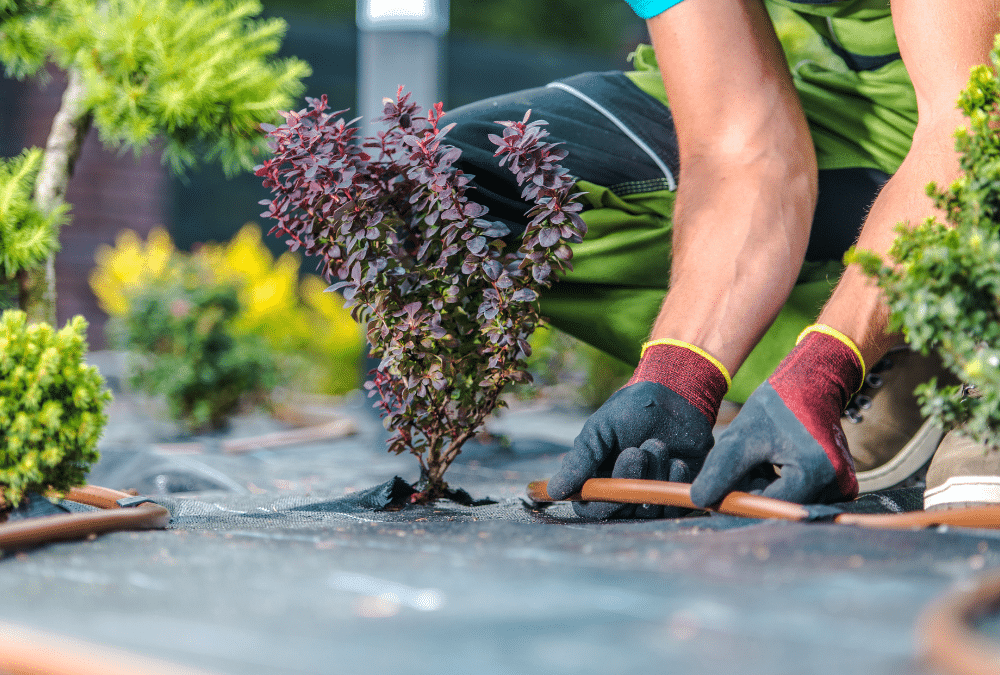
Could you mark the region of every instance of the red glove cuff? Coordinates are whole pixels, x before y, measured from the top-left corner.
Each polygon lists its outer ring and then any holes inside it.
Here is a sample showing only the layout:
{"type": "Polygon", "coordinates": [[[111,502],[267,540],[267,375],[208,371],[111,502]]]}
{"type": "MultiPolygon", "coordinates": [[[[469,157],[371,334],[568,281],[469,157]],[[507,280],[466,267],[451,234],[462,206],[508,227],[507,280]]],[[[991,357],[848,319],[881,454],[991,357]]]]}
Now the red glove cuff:
{"type": "Polygon", "coordinates": [[[835,408],[838,421],[850,398],[862,385],[864,374],[863,361],[856,347],[847,338],[824,331],[806,329],[796,346],[785,358],[769,378],[771,385],[787,404],[793,401],[810,409],[816,409],[821,400],[835,408]]]}
{"type": "Polygon", "coordinates": [[[837,474],[839,488],[845,497],[854,497],[858,489],[853,462],[842,430],[840,418],[850,398],[862,385],[864,374],[864,363],[858,349],[849,338],[825,326],[816,325],[804,331],[795,347],[767,380],[789,409],[824,449],[837,474]]]}
{"type": "Polygon", "coordinates": [[[724,366],[704,351],[693,345],[674,340],[657,340],[644,345],[640,362],[626,386],[640,382],[653,382],[663,385],[681,396],[705,415],[711,425],[715,424],[720,404],[731,383],[729,375],[724,366]]]}

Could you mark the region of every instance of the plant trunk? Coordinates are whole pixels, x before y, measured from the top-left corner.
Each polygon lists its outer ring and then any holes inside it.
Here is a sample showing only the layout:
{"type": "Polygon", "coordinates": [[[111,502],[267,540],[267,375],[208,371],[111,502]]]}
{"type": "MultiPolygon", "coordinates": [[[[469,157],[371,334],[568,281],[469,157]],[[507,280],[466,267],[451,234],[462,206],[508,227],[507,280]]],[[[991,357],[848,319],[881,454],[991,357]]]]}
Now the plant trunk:
{"type": "Polygon", "coordinates": [[[474,435],[471,431],[466,431],[453,438],[443,451],[429,453],[426,463],[421,469],[421,475],[416,487],[418,492],[415,496],[414,503],[428,504],[448,496],[451,491],[443,477],[447,470],[460,453],[462,445],[474,435]]]}
{"type": "MultiPolygon", "coordinates": [[[[82,148],[83,142],[92,125],[93,119],[91,111],[85,105],[86,89],[81,75],[76,68],[69,68],[68,73],[68,83],[61,100],[61,105],[53,120],[35,187],[33,198],[41,211],[48,215],[64,201],[68,183],[82,148]]],[[[34,269],[22,271],[18,276],[20,307],[27,313],[29,322],[43,321],[56,325],[56,304],[54,255],[50,255],[43,266],[34,269]]]]}
{"type": "Polygon", "coordinates": [[[430,504],[446,496],[448,491],[448,484],[443,480],[444,473],[447,467],[439,464],[429,464],[427,468],[421,470],[420,478],[415,486],[416,492],[411,499],[412,503],[419,504],[430,504]]]}

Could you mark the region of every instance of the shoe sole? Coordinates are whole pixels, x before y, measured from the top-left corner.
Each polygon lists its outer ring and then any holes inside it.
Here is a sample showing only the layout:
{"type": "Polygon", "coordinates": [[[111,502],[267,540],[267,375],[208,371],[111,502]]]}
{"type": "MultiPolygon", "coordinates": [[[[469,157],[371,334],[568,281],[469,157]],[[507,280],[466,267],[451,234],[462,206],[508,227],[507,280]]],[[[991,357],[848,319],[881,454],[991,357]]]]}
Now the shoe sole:
{"type": "Polygon", "coordinates": [[[905,446],[886,464],[867,471],[863,471],[856,474],[861,494],[879,491],[893,487],[914,475],[929,462],[945,434],[943,429],[928,419],[905,446]]]}
{"type": "Polygon", "coordinates": [[[924,499],[924,510],[932,510],[955,508],[974,505],[993,505],[1000,504],[1000,476],[955,476],[950,478],[943,484],[932,489],[925,490],[924,499]]]}

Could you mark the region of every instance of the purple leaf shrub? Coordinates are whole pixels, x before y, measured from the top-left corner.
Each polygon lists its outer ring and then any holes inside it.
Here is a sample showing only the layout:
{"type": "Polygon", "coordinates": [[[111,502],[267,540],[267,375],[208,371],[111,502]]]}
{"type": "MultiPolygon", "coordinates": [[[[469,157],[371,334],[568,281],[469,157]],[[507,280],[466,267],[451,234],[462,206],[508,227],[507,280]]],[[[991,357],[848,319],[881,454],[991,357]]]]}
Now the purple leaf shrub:
{"type": "Polygon", "coordinates": [[[585,231],[572,180],[558,163],[567,153],[545,139],[544,121],[505,122],[500,135],[490,135],[500,162],[513,172],[531,209],[520,247],[504,242],[510,228],[487,218],[487,209],[468,198],[467,187],[472,177],[453,167],[461,151],[442,141],[453,125],[440,126],[444,106],[439,103],[425,114],[400,87],[395,100],[385,99],[384,118],[388,129],[358,144],[356,128],[340,116],[346,111],[328,112],[327,98],[307,99],[310,108],[284,114],[286,124],[267,128],[274,156],[255,170],[273,195],[262,215],[278,221],[270,233],[285,237],[290,248],[320,258],[321,272],[344,297],[356,319],[366,321],[373,356],[382,359],[367,386],[393,435],[388,442],[390,452],[411,451],[421,463],[420,501],[431,501],[445,495],[444,472],[492,411],[503,405],[500,395],[507,383],[530,381],[524,362],[530,351],[528,339],[540,322],[538,293],[571,265],[570,243],[581,241],[585,231]]]}

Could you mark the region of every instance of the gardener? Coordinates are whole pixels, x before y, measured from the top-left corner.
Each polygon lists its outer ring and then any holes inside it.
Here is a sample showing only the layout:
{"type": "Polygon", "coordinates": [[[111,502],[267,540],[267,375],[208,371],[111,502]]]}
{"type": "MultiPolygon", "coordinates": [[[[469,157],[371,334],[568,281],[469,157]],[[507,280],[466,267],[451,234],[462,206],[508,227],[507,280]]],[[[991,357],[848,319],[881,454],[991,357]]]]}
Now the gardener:
{"type": "MultiPolygon", "coordinates": [[[[574,270],[543,297],[543,311],[559,327],[638,365],[632,378],[591,417],[547,489],[553,498],[566,497],[594,475],[690,481],[695,504],[712,506],[734,489],[761,490],[767,496],[805,503],[849,500],[859,493],[855,467],[841,423],[842,412],[872,370],[902,338],[887,333],[887,308],[877,287],[855,266],[847,267],[830,295],[844,251],[852,245],[885,254],[901,221],[920,222],[934,211],[924,189],[930,181],[946,184],[959,175],[953,133],[964,121],[955,103],[973,65],[985,63],[999,27],[997,0],[895,0],[890,14],[889,0],[765,0],[798,12],[843,64],[833,68],[785,58],[763,0],[630,0],[635,11],[647,20],[652,43],[634,54],[634,73],[589,73],[455,110],[451,141],[462,147],[466,170],[476,175],[474,198],[489,206],[492,214],[524,229],[518,188],[490,160],[494,120],[519,119],[528,108],[569,151],[565,164],[586,192],[588,235],[574,250],[574,270]],[[745,404],[713,446],[712,428],[726,393],[745,404]]],[[[661,516],[663,508],[578,504],[577,512],[588,517],[661,516]]]]}

